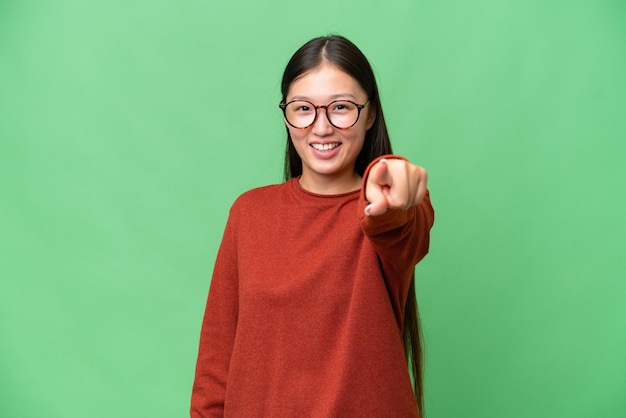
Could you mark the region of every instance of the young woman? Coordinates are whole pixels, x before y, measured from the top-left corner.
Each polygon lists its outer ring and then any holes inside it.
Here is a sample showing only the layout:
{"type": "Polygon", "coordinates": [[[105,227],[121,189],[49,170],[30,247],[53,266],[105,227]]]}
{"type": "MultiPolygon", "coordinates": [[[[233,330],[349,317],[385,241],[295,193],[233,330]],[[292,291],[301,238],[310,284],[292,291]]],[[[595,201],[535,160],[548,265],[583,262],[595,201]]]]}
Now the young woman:
{"type": "Polygon", "coordinates": [[[216,261],[203,322],[191,404],[191,417],[418,417],[423,406],[419,330],[414,290],[414,266],[427,254],[434,215],[426,186],[427,178],[425,170],[392,153],[374,75],[366,58],[354,44],[339,35],[312,39],[295,53],[283,72],[281,107],[288,132],[284,183],[251,190],[240,196],[232,206],[216,261]],[[411,367],[416,382],[413,389],[407,365],[411,367]]]}

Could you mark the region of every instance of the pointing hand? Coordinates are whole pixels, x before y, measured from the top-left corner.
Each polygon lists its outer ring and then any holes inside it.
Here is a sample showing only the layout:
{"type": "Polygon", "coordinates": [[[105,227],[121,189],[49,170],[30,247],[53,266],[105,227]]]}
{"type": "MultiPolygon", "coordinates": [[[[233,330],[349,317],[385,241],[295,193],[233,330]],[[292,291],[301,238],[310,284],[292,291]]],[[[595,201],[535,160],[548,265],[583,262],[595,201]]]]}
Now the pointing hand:
{"type": "Polygon", "coordinates": [[[420,203],[425,196],[427,183],[427,173],[425,169],[402,159],[389,158],[391,159],[382,159],[370,169],[365,188],[365,197],[370,204],[365,208],[365,215],[370,216],[376,216],[384,214],[389,209],[406,210],[420,203]]]}

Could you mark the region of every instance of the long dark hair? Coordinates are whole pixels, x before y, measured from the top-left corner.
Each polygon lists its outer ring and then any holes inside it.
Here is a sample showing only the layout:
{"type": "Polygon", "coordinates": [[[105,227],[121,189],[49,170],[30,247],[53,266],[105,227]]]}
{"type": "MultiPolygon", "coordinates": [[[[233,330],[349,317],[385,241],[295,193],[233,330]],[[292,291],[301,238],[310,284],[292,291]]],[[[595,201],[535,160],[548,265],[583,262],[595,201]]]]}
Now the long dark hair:
{"type": "MultiPolygon", "coordinates": [[[[362,176],[370,162],[379,156],[393,153],[384,118],[375,76],[366,57],[354,44],[344,37],[334,35],[312,39],[295,52],[285,68],[281,84],[282,102],[286,101],[288,90],[294,80],[325,62],[340,69],[356,79],[368,96],[371,108],[375,110],[375,120],[372,126],[366,133],[363,147],[357,158],[355,165],[356,172],[362,176]]],[[[421,333],[415,290],[415,277],[413,273],[404,312],[403,339],[407,364],[413,375],[414,381],[414,390],[418,412],[423,416],[423,375],[421,333]]],[[[302,161],[294,147],[288,130],[284,166],[284,181],[302,175],[302,161]]]]}

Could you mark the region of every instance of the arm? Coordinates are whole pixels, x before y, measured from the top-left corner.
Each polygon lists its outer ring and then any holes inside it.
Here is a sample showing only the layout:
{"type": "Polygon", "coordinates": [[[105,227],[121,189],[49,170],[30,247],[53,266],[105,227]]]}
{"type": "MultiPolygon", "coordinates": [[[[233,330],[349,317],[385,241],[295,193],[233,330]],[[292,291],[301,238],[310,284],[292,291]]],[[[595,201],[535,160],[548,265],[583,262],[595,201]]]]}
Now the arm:
{"type": "MultiPolygon", "coordinates": [[[[426,170],[412,164],[402,157],[388,155],[373,161],[364,174],[359,210],[359,215],[362,229],[378,255],[392,301],[395,308],[403,310],[415,265],[428,253],[430,240],[430,230],[434,222],[434,211],[431,204],[429,192],[426,187],[427,179],[426,170]]],[[[402,312],[397,311],[398,318],[403,318],[402,312]]]]}
{"type": "Polygon", "coordinates": [[[193,386],[191,401],[191,418],[223,417],[225,395],[229,366],[237,323],[238,301],[238,281],[234,233],[229,219],[217,257],[212,278],[201,331],[195,378],[193,386]]]}

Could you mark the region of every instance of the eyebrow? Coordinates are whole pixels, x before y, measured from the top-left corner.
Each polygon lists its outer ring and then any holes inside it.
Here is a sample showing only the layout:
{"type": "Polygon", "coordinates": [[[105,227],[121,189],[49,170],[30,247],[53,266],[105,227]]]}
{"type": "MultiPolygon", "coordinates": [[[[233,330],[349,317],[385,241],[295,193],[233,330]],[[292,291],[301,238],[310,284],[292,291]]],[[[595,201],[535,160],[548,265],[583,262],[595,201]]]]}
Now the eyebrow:
{"type": "MultiPolygon", "coordinates": [[[[340,94],[336,94],[329,97],[330,101],[333,101],[341,98],[345,98],[347,97],[357,101],[357,97],[355,95],[348,93],[342,93],[340,94]]],[[[311,101],[311,98],[307,96],[294,96],[289,100],[302,100],[311,101]]]]}

